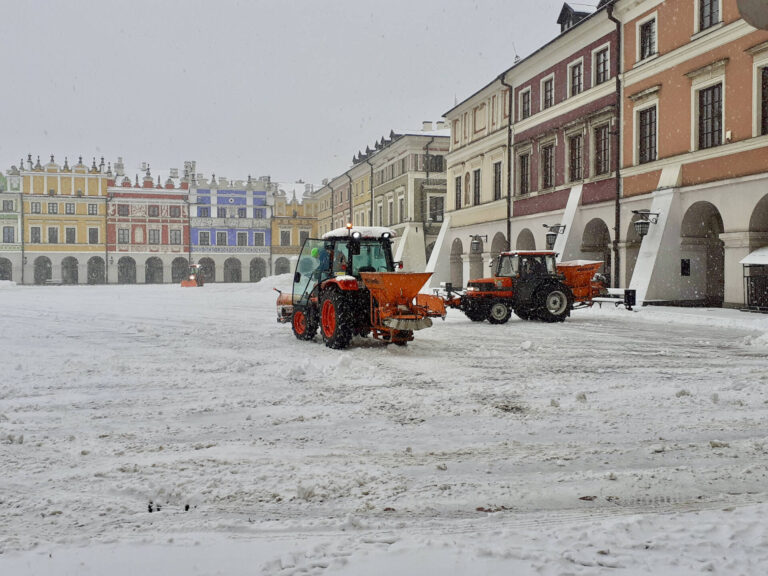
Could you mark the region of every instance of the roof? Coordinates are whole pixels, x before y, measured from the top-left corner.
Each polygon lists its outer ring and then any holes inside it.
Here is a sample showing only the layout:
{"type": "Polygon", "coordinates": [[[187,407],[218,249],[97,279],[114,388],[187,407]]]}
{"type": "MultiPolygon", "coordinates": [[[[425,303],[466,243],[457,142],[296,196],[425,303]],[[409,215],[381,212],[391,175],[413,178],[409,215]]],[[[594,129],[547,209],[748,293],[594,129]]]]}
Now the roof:
{"type": "Polygon", "coordinates": [[[370,238],[379,239],[385,233],[389,233],[393,239],[396,235],[394,231],[385,227],[377,227],[355,226],[351,228],[342,227],[332,230],[326,233],[322,237],[322,239],[338,238],[351,236],[352,232],[360,232],[362,238],[370,238]]]}
{"type": "Polygon", "coordinates": [[[741,264],[746,265],[768,265],[768,246],[765,246],[753,251],[740,261],[741,264]]]}

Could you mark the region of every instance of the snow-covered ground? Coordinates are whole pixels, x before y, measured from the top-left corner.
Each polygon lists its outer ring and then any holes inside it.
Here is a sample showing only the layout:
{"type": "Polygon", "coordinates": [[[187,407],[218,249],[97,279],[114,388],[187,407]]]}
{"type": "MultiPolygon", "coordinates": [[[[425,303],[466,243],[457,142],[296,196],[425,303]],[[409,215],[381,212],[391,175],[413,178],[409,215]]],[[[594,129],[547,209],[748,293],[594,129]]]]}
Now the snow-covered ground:
{"type": "Polygon", "coordinates": [[[456,311],[401,349],[359,339],[345,352],[294,339],[289,326],[276,324],[272,286],[288,287],[288,275],[255,284],[208,285],[201,289],[172,286],[28,287],[0,284],[0,575],[264,574],[419,575],[597,574],[610,567],[619,574],[765,574],[768,561],[768,317],[729,310],[646,308],[633,312],[610,308],[576,311],[563,325],[511,321],[503,326],[472,323],[456,311]]]}

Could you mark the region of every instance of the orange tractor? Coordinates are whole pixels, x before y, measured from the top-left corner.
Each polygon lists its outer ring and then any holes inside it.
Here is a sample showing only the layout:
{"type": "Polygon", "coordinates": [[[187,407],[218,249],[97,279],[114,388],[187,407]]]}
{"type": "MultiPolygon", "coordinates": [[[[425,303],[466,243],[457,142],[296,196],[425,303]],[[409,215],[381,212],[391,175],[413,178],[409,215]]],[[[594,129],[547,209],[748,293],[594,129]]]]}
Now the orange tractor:
{"type": "Polygon", "coordinates": [[[525,320],[539,319],[545,322],[563,322],[574,307],[590,306],[594,297],[605,295],[607,291],[606,280],[597,273],[603,263],[599,261],[556,262],[556,253],[551,251],[515,251],[501,253],[497,259],[494,277],[470,280],[465,291],[454,291],[450,284],[445,285],[444,305],[463,311],[470,320],[479,322],[487,319],[491,324],[505,324],[513,313],[525,320]]]}
{"type": "Polygon", "coordinates": [[[394,262],[390,243],[394,233],[386,228],[348,226],[328,233],[320,239],[307,239],[303,244],[294,275],[292,293],[280,293],[277,303],[277,322],[291,323],[295,336],[300,340],[312,340],[319,330],[327,347],[338,349],[346,348],[354,335],[365,336],[370,334],[377,340],[402,346],[412,340],[414,331],[430,327],[432,317],[445,316],[446,312],[443,300],[437,296],[419,295],[418,304],[415,298],[432,273],[403,273],[394,271],[403,264],[394,262]]]}
{"type": "Polygon", "coordinates": [[[193,264],[189,266],[187,274],[181,281],[181,287],[202,287],[204,284],[204,280],[201,266],[198,264],[193,264]]]}

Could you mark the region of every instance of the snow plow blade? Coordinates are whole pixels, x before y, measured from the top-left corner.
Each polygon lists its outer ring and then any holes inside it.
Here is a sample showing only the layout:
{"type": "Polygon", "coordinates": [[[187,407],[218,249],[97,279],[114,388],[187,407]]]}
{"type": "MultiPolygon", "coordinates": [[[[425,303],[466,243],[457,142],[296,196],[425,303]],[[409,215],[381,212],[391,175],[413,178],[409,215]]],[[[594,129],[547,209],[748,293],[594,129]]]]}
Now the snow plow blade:
{"type": "Polygon", "coordinates": [[[196,280],[193,280],[185,279],[181,281],[181,287],[197,287],[199,286],[196,280]]]}

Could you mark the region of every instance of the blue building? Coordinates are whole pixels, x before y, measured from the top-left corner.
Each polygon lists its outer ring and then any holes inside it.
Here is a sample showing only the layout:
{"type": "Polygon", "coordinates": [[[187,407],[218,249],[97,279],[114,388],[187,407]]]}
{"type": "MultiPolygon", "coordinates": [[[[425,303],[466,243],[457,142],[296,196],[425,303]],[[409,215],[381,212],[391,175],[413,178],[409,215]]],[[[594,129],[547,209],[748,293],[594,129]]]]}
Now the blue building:
{"type": "MultiPolygon", "coordinates": [[[[255,282],[270,274],[271,226],[273,195],[277,189],[268,176],[254,179],[232,181],[212,176],[210,182],[201,176],[190,174],[189,200],[191,208],[190,229],[191,256],[194,262],[202,265],[206,281],[229,282],[255,282]]],[[[194,163],[188,163],[187,172],[194,173],[194,163]]]]}

